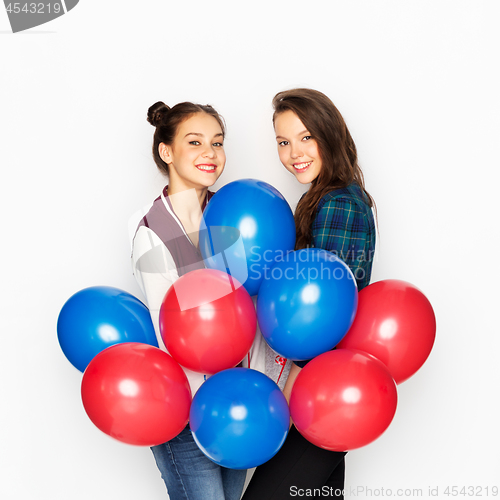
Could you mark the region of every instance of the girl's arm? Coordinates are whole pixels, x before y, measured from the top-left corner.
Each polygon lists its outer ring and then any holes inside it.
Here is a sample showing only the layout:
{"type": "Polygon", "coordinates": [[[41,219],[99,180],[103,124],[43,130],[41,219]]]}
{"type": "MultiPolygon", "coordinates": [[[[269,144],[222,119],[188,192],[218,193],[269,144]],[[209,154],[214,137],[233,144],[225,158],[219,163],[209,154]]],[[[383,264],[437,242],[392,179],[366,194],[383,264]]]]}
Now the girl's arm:
{"type": "Polygon", "coordinates": [[[140,227],[137,232],[133,240],[132,263],[133,273],[146,300],[160,346],[163,346],[159,328],[159,313],[163,298],[178,276],[177,270],[173,259],[170,253],[159,237],[150,229],[146,227],[140,227]]]}
{"type": "MultiPolygon", "coordinates": [[[[369,250],[373,252],[375,243],[374,221],[367,219],[366,213],[361,210],[358,205],[347,197],[336,197],[326,202],[321,208],[313,224],[312,230],[314,247],[323,249],[334,253],[347,264],[353,273],[357,281],[359,290],[368,284],[371,272],[371,261],[374,254],[368,255],[369,250]]],[[[293,363],[286,383],[283,392],[288,402],[295,379],[303,368],[293,363]]],[[[300,362],[303,367],[307,362],[300,362]]]]}
{"type": "Polygon", "coordinates": [[[317,248],[321,248],[334,253],[349,266],[355,277],[358,284],[358,290],[369,284],[375,241],[375,230],[370,208],[368,212],[369,216],[353,201],[344,196],[331,199],[322,206],[313,224],[312,230],[313,236],[313,245],[317,248]]]}

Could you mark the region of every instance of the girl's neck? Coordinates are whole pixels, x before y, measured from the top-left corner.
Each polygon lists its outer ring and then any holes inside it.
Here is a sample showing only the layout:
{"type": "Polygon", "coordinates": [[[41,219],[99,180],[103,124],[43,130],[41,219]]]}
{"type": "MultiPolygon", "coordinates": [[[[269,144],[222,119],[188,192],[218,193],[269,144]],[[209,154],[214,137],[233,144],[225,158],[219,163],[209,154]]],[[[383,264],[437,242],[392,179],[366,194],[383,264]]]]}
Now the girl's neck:
{"type": "Polygon", "coordinates": [[[202,219],[202,207],[207,195],[208,187],[198,188],[189,188],[184,186],[177,191],[175,183],[173,186],[169,184],[167,191],[172,208],[183,226],[186,233],[195,247],[198,247],[199,237],[199,229],[202,219]]]}
{"type": "Polygon", "coordinates": [[[201,187],[197,188],[180,185],[171,179],[168,186],[167,193],[177,215],[182,219],[181,215],[187,216],[190,219],[198,216],[205,200],[207,195],[208,187],[201,187]]]}

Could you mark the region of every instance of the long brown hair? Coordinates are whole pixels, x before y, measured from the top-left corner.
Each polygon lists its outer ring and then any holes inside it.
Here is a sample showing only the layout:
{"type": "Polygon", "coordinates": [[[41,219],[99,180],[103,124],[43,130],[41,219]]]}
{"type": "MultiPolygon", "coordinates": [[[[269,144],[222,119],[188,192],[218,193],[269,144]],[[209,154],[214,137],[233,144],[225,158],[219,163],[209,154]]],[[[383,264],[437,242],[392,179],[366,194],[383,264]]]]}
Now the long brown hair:
{"type": "Polygon", "coordinates": [[[216,119],[222,130],[223,136],[225,136],[225,126],[223,118],[219,114],[211,105],[202,105],[189,102],[184,102],[176,104],[172,108],[160,101],[152,105],[148,110],[147,119],[150,124],[156,127],[154,135],[152,150],[154,160],[159,170],[166,175],[168,175],[168,166],[160,156],[158,147],[162,143],[168,145],[172,144],[178,128],[183,121],[200,112],[208,114],[216,119]]]}
{"type": "Polygon", "coordinates": [[[322,167],[319,174],[311,184],[310,188],[298,204],[295,213],[296,235],[296,249],[305,248],[311,244],[312,236],[312,224],[316,215],[317,206],[322,197],[333,189],[346,187],[353,182],[359,185],[365,194],[369,207],[374,206],[374,201],[365,188],[363,175],[358,163],[356,147],[342,116],[331,100],[321,92],[305,88],[299,88],[280,92],[273,98],[273,125],[278,114],[289,110],[295,113],[316,141],[322,163],[322,167]]]}

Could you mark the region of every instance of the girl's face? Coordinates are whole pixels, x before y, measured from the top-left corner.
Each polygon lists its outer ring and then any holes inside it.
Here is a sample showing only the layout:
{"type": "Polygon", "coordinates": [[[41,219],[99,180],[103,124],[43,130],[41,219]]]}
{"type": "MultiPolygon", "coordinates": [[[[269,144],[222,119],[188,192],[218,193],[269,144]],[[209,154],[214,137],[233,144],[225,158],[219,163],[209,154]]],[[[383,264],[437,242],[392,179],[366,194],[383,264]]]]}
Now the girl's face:
{"type": "Polygon", "coordinates": [[[295,175],[298,181],[303,184],[311,183],[319,174],[321,170],[322,164],[317,143],[303,124],[297,115],[292,110],[288,110],[277,115],[275,119],[274,125],[280,160],[286,169],[295,175]]]}
{"type": "Polygon", "coordinates": [[[161,143],[159,147],[160,156],[168,164],[170,182],[182,188],[202,188],[212,186],[223,172],[226,160],[223,144],[223,135],[221,127],[214,117],[205,113],[198,113],[183,121],[178,128],[173,143],[169,145],[161,143]]]}

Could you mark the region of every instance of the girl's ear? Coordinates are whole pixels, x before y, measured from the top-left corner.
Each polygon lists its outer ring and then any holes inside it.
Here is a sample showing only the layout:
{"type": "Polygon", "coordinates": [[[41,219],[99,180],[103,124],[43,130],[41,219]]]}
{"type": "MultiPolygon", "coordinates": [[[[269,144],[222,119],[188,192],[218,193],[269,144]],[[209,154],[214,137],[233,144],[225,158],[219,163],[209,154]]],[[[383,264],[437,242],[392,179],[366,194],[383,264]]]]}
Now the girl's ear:
{"type": "Polygon", "coordinates": [[[171,147],[163,143],[160,143],[158,147],[159,154],[162,160],[167,164],[173,163],[172,162],[172,152],[171,147]]]}

